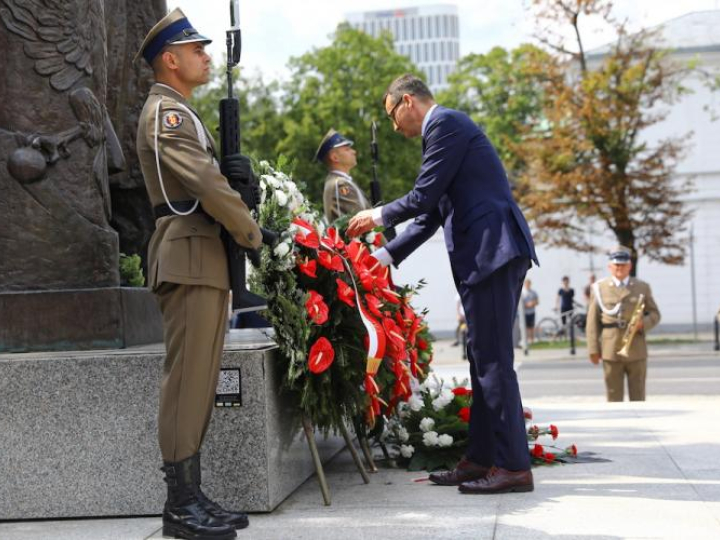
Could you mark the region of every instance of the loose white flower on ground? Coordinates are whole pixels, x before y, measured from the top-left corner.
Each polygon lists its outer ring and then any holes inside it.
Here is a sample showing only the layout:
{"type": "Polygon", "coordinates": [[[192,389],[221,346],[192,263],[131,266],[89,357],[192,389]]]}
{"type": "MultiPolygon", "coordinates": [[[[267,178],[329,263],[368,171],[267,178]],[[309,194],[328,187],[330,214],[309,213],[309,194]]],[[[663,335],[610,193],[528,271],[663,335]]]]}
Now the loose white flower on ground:
{"type": "Polygon", "coordinates": [[[438,433],[434,431],[430,431],[423,434],[423,444],[428,447],[437,446],[439,441],[438,433]]]}
{"type": "Polygon", "coordinates": [[[400,448],[400,452],[403,457],[407,458],[411,458],[415,450],[413,445],[401,445],[400,448]]]}
{"type": "Polygon", "coordinates": [[[287,196],[283,191],[279,190],[275,190],[275,197],[277,201],[280,206],[284,206],[286,205],[288,201],[288,197],[287,196]]]}
{"type": "Polygon", "coordinates": [[[453,437],[447,434],[443,434],[438,437],[438,446],[443,447],[448,447],[452,445],[453,441],[453,437]]]}
{"type": "Polygon", "coordinates": [[[400,427],[397,433],[398,437],[401,442],[406,442],[409,438],[409,434],[406,428],[404,427],[400,427]]]}
{"type": "Polygon", "coordinates": [[[426,432],[430,431],[434,428],[435,424],[435,423],[434,419],[426,417],[420,421],[420,422],[419,426],[421,430],[421,431],[426,432]]]}
{"type": "Polygon", "coordinates": [[[416,412],[421,410],[423,406],[423,402],[420,398],[415,395],[413,395],[409,398],[408,403],[408,405],[412,411],[416,412]]]}

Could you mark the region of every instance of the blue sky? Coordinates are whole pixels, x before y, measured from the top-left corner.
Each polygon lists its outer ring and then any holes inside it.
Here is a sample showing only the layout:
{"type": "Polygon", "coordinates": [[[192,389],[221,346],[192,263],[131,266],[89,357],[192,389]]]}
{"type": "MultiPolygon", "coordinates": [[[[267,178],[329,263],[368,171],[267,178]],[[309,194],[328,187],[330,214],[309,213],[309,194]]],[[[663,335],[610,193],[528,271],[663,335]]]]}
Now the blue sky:
{"type": "MultiPolygon", "coordinates": [[[[253,71],[260,70],[266,78],[287,78],[286,64],[290,57],[300,55],[315,47],[322,47],[330,42],[329,36],[349,12],[449,3],[458,6],[460,21],[461,54],[485,52],[497,45],[510,48],[532,39],[533,21],[525,6],[529,2],[521,0],[456,0],[452,2],[413,0],[365,0],[361,2],[346,0],[268,0],[259,1],[240,0],[240,21],[243,32],[243,50],[242,65],[253,71]]],[[[720,0],[684,0],[680,2],[665,2],[657,0],[616,0],[615,14],[628,18],[635,28],[655,25],[672,18],[694,11],[720,9],[720,0]]],[[[167,0],[168,8],[181,7],[198,31],[215,40],[208,50],[219,61],[225,49],[225,31],[229,24],[229,0],[167,0]]],[[[585,39],[588,49],[603,44],[613,39],[612,34],[600,26],[593,26],[585,39]]]]}

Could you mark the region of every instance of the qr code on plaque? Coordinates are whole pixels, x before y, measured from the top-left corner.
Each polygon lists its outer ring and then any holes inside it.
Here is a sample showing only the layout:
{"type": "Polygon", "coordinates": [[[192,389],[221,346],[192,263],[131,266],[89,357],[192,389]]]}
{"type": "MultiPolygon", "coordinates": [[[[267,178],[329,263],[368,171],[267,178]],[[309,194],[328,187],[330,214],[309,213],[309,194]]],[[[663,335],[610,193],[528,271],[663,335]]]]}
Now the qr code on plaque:
{"type": "Polygon", "coordinates": [[[216,394],[222,395],[233,394],[240,394],[240,369],[221,369],[216,390],[216,394]]]}

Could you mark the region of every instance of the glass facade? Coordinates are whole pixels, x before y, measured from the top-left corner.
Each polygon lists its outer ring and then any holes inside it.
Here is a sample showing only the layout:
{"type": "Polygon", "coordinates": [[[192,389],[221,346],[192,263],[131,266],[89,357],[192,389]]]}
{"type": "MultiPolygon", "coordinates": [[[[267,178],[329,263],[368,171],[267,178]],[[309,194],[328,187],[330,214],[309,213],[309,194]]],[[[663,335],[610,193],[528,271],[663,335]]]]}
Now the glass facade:
{"type": "Polygon", "coordinates": [[[392,34],[396,51],[408,57],[425,72],[428,85],[433,92],[446,88],[448,76],[453,72],[459,58],[459,23],[457,7],[449,5],[442,5],[357,13],[348,15],[348,22],[355,28],[377,37],[384,31],[392,34]]]}

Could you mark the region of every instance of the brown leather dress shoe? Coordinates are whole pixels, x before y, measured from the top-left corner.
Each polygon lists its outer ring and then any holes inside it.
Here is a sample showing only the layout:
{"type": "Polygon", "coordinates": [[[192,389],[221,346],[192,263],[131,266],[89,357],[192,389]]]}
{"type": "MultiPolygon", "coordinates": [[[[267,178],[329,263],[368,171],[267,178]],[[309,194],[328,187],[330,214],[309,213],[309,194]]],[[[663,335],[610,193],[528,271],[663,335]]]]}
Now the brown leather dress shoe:
{"type": "Polygon", "coordinates": [[[465,482],[484,478],[490,470],[490,468],[479,465],[469,461],[464,458],[457,464],[455,470],[429,474],[429,480],[436,484],[446,486],[458,486],[465,482]]]}
{"type": "Polygon", "coordinates": [[[466,494],[491,494],[515,492],[529,492],[534,490],[533,474],[531,470],[516,471],[510,471],[505,469],[493,467],[486,477],[462,483],[459,487],[459,491],[466,494]]]}

